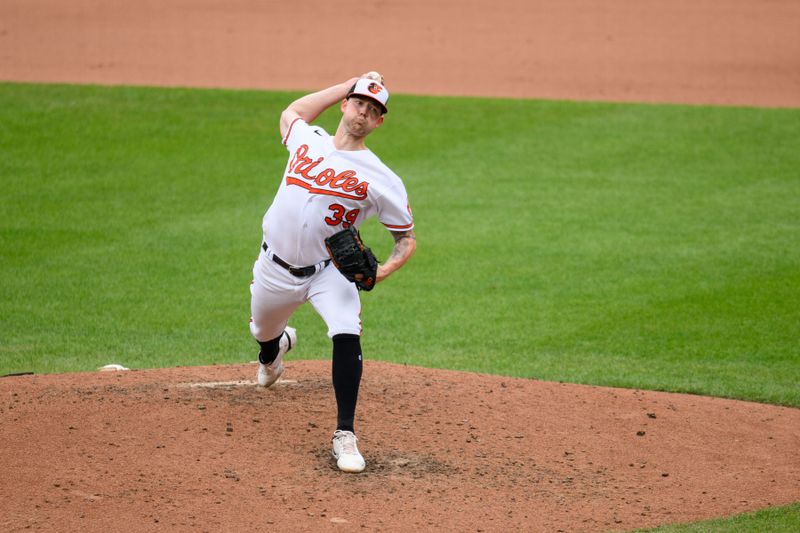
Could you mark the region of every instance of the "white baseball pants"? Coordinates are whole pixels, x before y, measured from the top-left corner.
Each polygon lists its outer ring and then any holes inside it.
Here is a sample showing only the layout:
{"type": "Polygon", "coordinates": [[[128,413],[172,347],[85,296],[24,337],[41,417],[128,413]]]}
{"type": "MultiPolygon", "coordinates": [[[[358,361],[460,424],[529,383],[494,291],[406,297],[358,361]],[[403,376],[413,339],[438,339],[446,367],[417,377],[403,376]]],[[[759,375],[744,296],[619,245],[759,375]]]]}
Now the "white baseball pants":
{"type": "Polygon", "coordinates": [[[287,270],[270,259],[262,250],[253,267],[253,282],[251,286],[251,315],[250,330],[255,339],[262,342],[271,340],[281,335],[288,323],[289,318],[300,305],[309,301],[327,325],[329,338],[339,334],[348,334],[361,335],[360,300],[355,284],[350,282],[331,264],[315,274],[307,277],[297,277],[291,274],[287,270]]]}

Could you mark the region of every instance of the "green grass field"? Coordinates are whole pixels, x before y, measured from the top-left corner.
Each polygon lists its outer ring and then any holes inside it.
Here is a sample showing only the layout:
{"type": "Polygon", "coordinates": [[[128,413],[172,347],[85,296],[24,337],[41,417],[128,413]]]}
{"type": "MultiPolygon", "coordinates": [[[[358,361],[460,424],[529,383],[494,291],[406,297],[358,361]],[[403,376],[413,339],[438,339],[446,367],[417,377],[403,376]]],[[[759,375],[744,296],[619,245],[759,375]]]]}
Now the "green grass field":
{"type": "Polygon", "coordinates": [[[654,529],[638,531],[653,533],[795,533],[800,530],[800,503],[788,507],[766,509],[752,513],[748,513],[728,518],[683,525],[667,526],[654,529]]]}
{"type": "MultiPolygon", "coordinates": [[[[365,357],[410,364],[579,383],[690,392],[800,407],[800,110],[417,97],[397,95],[383,127],[369,145],[405,180],[415,213],[418,253],[401,272],[364,298],[365,357]]],[[[257,353],[248,332],[250,271],[260,244],[260,220],[277,187],[287,156],[276,129],[279,112],[297,93],[11,84],[0,84],[0,316],[0,373],[90,370],[113,361],[132,368],[247,362],[257,353]]],[[[302,336],[293,357],[328,358],[330,347],[321,321],[307,305],[292,320],[302,336]]],[[[389,254],[392,239],[374,222],[362,232],[381,258],[389,254]]],[[[320,120],[332,133],[338,118],[330,112],[320,120]]],[[[798,523],[796,506],[787,515],[798,523]]]]}

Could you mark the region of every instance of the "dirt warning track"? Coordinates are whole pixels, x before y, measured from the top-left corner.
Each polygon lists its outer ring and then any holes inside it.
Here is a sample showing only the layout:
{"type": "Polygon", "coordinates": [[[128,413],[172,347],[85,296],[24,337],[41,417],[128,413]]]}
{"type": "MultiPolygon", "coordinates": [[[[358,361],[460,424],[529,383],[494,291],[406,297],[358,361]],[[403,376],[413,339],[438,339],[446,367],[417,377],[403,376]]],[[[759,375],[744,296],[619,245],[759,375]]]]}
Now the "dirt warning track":
{"type": "Polygon", "coordinates": [[[601,2],[586,0],[409,1],[261,2],[254,0],[136,0],[3,0],[0,4],[0,80],[279,89],[318,89],[375,68],[385,75],[390,89],[398,93],[472,95],[591,100],[698,103],[800,107],[800,4],[794,0],[608,0],[601,2]]]}

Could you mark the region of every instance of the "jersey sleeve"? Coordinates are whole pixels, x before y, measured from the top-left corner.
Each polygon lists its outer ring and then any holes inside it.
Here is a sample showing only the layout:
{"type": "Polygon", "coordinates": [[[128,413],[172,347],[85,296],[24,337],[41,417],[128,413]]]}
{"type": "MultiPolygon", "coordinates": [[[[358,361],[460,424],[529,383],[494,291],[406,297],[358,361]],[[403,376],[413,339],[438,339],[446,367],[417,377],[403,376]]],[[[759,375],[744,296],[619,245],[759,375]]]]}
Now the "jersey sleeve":
{"type": "Polygon", "coordinates": [[[406,190],[402,183],[398,178],[396,183],[377,200],[378,219],[388,230],[397,232],[411,230],[414,226],[413,217],[406,190]]]}

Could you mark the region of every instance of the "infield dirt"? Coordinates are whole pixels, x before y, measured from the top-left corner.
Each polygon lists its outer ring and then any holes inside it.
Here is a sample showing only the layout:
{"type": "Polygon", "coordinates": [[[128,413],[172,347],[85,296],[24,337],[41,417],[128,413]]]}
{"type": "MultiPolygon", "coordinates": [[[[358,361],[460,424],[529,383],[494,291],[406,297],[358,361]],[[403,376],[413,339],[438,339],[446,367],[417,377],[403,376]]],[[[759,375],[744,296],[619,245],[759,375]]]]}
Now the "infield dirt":
{"type": "Polygon", "coordinates": [[[254,386],[255,365],[183,368],[126,372],[12,377],[0,379],[0,458],[3,531],[422,531],[434,528],[449,531],[611,531],[715,517],[797,501],[800,478],[800,410],[697,396],[583,386],[366,362],[357,427],[368,466],[363,474],[340,474],[328,453],[335,411],[328,361],[289,361],[284,380],[267,390],[254,386]]]}
{"type": "MultiPolygon", "coordinates": [[[[800,500],[800,410],[704,397],[580,386],[366,362],[357,427],[368,468],[362,475],[343,475],[336,470],[328,454],[334,410],[328,362],[289,361],[285,381],[266,391],[253,386],[253,365],[3,378],[0,382],[0,531],[403,531],[436,529],[452,531],[611,531],[716,517],[800,500]]],[[[476,2],[312,2],[196,1],[6,0],[0,3],[0,76],[1,80],[313,90],[371,69],[382,70],[392,91],[407,93],[785,106],[800,106],[800,4],[794,1],[706,0],[588,2],[577,0],[476,2]]]]}

